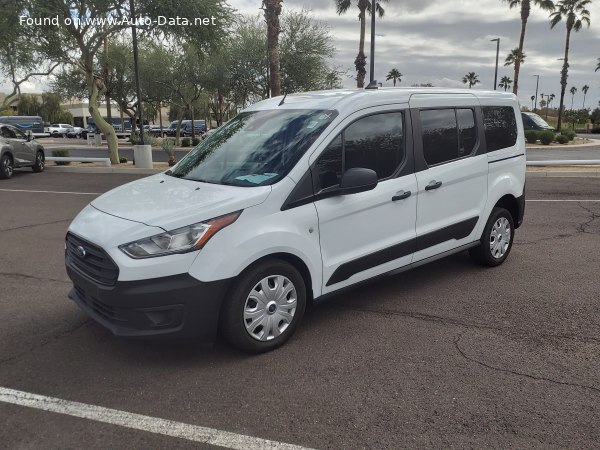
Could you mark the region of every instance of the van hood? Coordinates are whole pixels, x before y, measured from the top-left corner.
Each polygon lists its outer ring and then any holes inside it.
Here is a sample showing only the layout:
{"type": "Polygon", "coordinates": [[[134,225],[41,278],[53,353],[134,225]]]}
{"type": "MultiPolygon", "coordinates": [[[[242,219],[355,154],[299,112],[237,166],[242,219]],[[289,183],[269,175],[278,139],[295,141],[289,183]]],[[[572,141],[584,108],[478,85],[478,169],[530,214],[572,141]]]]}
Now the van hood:
{"type": "Polygon", "coordinates": [[[126,184],[110,191],[92,201],[90,205],[103,212],[118,217],[156,227],[169,231],[257,205],[265,201],[271,191],[271,186],[251,187],[241,187],[210,184],[175,178],[162,173],[126,184]]]}

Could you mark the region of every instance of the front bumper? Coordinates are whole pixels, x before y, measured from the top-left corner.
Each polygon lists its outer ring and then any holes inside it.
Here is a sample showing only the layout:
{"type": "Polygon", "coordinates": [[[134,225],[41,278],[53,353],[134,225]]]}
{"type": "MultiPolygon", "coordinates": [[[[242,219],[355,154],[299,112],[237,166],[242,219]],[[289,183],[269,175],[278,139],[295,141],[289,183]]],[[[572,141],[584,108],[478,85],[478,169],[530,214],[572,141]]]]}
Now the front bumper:
{"type": "Polygon", "coordinates": [[[211,282],[202,282],[186,274],[146,280],[119,282],[112,286],[100,285],[67,264],[66,270],[74,285],[68,296],[90,317],[111,331],[114,335],[130,337],[155,337],[191,339],[198,339],[204,342],[213,342],[217,329],[221,305],[231,280],[222,280],[211,282]]]}

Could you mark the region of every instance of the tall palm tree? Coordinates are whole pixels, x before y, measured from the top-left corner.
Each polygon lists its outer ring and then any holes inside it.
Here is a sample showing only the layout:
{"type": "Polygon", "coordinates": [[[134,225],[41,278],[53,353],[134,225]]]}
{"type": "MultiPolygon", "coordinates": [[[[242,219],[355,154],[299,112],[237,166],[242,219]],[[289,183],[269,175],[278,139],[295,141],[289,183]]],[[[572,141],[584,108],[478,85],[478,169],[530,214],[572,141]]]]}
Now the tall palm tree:
{"type": "Polygon", "coordinates": [[[571,110],[573,110],[574,96],[577,91],[577,89],[574,85],[572,88],[571,86],[570,92],[572,96],[572,99],[571,110]]]}
{"type": "Polygon", "coordinates": [[[519,65],[524,63],[526,56],[524,53],[520,53],[519,49],[517,48],[513,48],[505,60],[504,66],[510,66],[515,65],[518,60],[519,65]]]}
{"type": "Polygon", "coordinates": [[[282,0],[263,0],[262,7],[263,7],[267,26],[267,49],[269,69],[269,85],[272,98],[281,94],[281,87],[279,45],[279,35],[281,31],[280,22],[280,16],[282,8],[282,0]]]}
{"type": "MultiPolygon", "coordinates": [[[[364,52],[366,23],[366,15],[371,13],[371,1],[367,0],[334,0],[334,1],[338,15],[342,15],[348,11],[352,4],[356,4],[359,10],[360,30],[359,51],[354,63],[357,73],[357,88],[363,88],[366,75],[366,57],[364,52]]],[[[380,18],[384,16],[385,11],[381,5],[381,4],[390,0],[377,0],[376,6],[376,10],[380,18]]]]}
{"type": "Polygon", "coordinates": [[[401,83],[401,77],[404,75],[398,71],[398,70],[394,68],[395,69],[391,69],[387,76],[386,81],[393,80],[394,88],[396,85],[397,81],[401,83]]]}
{"type": "Polygon", "coordinates": [[[552,103],[556,96],[554,95],[556,94],[550,94],[548,97],[548,103],[550,107],[552,103]]]}
{"type": "Polygon", "coordinates": [[[586,96],[589,90],[589,86],[588,85],[584,85],[582,88],[582,91],[584,95],[583,100],[582,109],[585,109],[585,102],[586,96]]]}
{"type": "Polygon", "coordinates": [[[595,70],[596,71],[600,70],[600,58],[598,58],[598,62],[599,61],[595,70]]]}
{"type": "Polygon", "coordinates": [[[511,87],[512,81],[508,76],[503,76],[501,79],[499,84],[498,87],[503,88],[504,88],[505,92],[511,87]]]}
{"type": "MultiPolygon", "coordinates": [[[[552,11],[554,8],[554,3],[550,0],[503,0],[508,2],[510,9],[520,7],[521,23],[521,30],[518,49],[519,54],[524,55],[524,43],[527,21],[530,14],[532,4],[545,10],[552,11]]],[[[514,76],[513,93],[518,94],[518,85],[521,60],[516,59],[514,65],[514,76]]]]}
{"type": "Polygon", "coordinates": [[[480,83],[480,80],[478,79],[478,75],[475,74],[475,72],[469,72],[463,77],[462,82],[469,85],[469,88],[471,88],[478,83],[480,83]]]}
{"type": "Polygon", "coordinates": [[[582,28],[584,23],[589,27],[590,23],[590,13],[587,7],[591,2],[591,0],[560,0],[556,5],[556,10],[550,16],[550,20],[551,28],[553,28],[563,19],[566,24],[566,33],[565,50],[563,62],[563,67],[561,73],[561,89],[560,102],[558,114],[557,129],[561,130],[564,101],[564,97],[567,84],[568,72],[568,59],[570,43],[570,37],[573,30],[577,32],[582,28]]]}

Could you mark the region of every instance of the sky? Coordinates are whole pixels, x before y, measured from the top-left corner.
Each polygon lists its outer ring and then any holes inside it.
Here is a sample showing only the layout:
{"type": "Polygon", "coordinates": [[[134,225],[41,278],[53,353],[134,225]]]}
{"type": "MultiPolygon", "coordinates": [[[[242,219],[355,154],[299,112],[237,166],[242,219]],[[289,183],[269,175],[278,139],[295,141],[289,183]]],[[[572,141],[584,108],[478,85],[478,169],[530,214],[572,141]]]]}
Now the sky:
{"type": "MultiPolygon", "coordinates": [[[[377,20],[375,67],[375,78],[385,85],[393,85],[384,79],[391,68],[397,68],[403,75],[400,86],[409,86],[416,83],[429,83],[442,87],[463,87],[462,78],[467,72],[476,72],[481,82],[476,89],[493,89],[496,46],[490,39],[500,37],[500,56],[498,80],[505,75],[514,78],[513,68],[502,65],[510,50],[517,47],[520,30],[520,14],[518,9],[510,9],[506,1],[498,0],[389,0],[385,5],[385,17],[377,20]]],[[[535,94],[536,78],[532,75],[539,75],[539,94],[555,94],[557,106],[560,93],[560,75],[566,32],[564,21],[551,30],[547,13],[533,6],[528,23],[524,51],[527,58],[521,68],[519,84],[519,96],[522,105],[531,107],[530,97],[535,94]]],[[[600,100],[600,71],[594,72],[600,56],[600,0],[593,0],[589,7],[592,25],[571,36],[569,79],[565,99],[566,108],[571,108],[571,95],[568,91],[574,85],[578,90],[574,98],[574,108],[582,107],[583,95],[580,88],[587,84],[590,88],[586,98],[586,106],[597,107],[600,100]]],[[[330,29],[337,52],[330,65],[347,71],[351,76],[344,79],[344,87],[355,87],[353,62],[358,52],[359,31],[358,10],[354,5],[345,15],[337,16],[334,0],[284,0],[283,10],[307,10],[317,20],[330,29]]],[[[263,0],[228,0],[229,5],[244,14],[258,14],[263,0]]],[[[26,85],[24,91],[38,92],[45,87],[44,79],[26,85]]],[[[366,51],[369,65],[369,27],[367,27],[366,51]]],[[[0,84],[0,91],[8,91],[8,84],[0,84]]]]}

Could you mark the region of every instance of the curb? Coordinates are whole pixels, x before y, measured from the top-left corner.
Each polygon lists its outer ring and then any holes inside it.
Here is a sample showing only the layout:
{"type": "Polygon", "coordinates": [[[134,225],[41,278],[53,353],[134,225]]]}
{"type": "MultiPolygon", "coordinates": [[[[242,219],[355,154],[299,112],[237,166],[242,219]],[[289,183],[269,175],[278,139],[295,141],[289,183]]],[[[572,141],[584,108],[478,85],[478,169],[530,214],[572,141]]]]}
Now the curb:
{"type": "Polygon", "coordinates": [[[45,170],[53,172],[78,173],[110,174],[123,174],[127,175],[134,174],[142,174],[150,175],[166,171],[168,167],[157,169],[129,168],[126,169],[110,167],[89,167],[47,166],[46,165],[45,170]]]}
{"type": "Polygon", "coordinates": [[[575,145],[561,145],[563,144],[555,145],[530,145],[526,144],[526,150],[543,149],[574,149],[572,150],[583,148],[596,146],[600,146],[600,140],[596,139],[590,139],[591,142],[583,144],[575,145]]]}
{"type": "Polygon", "coordinates": [[[600,177],[600,170],[596,170],[578,171],[579,172],[573,171],[527,171],[526,176],[530,178],[546,177],[559,178],[573,178],[590,177],[594,178],[596,177],[600,177]]]}

